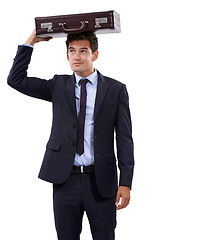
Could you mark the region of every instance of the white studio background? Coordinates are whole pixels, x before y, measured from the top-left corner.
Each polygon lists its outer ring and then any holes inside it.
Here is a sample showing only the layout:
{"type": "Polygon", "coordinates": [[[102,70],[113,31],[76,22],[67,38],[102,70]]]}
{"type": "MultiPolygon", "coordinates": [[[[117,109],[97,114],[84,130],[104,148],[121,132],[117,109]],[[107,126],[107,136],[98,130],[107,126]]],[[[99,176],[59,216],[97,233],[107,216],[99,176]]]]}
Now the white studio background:
{"type": "MultiPolygon", "coordinates": [[[[0,239],[9,240],[14,239],[29,240],[56,240],[52,206],[52,193],[51,184],[41,181],[37,177],[50,132],[52,116],[50,103],[27,97],[10,88],[6,83],[8,74],[15,56],[18,44],[24,43],[33,30],[35,17],[100,11],[115,10],[121,14],[122,34],[98,35],[100,55],[95,66],[102,74],[118,79],[127,85],[133,122],[133,135],[135,143],[135,156],[136,164],[131,202],[128,208],[118,212],[118,226],[116,232],[116,239],[153,240],[159,239],[164,240],[210,240],[210,234],[210,153],[209,149],[210,143],[210,29],[209,0],[165,0],[95,1],[48,1],[50,0],[32,2],[20,0],[2,2],[0,8],[1,35],[0,54],[1,63],[0,80],[0,196],[0,239]]],[[[28,75],[49,79],[55,74],[72,74],[66,59],[64,38],[54,39],[47,43],[40,43],[35,46],[31,63],[28,71],[28,75]]],[[[87,220],[85,217],[81,239],[90,240],[91,236],[87,220]]]]}

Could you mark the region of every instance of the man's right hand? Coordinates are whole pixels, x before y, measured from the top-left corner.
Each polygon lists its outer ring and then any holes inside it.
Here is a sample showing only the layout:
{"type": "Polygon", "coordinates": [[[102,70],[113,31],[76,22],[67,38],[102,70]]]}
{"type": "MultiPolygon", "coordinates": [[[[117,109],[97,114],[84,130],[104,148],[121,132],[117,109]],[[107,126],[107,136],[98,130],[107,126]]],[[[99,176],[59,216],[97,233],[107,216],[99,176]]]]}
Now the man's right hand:
{"type": "Polygon", "coordinates": [[[28,39],[25,44],[27,44],[33,46],[37,43],[43,41],[48,41],[53,38],[50,37],[48,38],[42,38],[37,36],[35,30],[34,30],[30,37],[28,39]]]}

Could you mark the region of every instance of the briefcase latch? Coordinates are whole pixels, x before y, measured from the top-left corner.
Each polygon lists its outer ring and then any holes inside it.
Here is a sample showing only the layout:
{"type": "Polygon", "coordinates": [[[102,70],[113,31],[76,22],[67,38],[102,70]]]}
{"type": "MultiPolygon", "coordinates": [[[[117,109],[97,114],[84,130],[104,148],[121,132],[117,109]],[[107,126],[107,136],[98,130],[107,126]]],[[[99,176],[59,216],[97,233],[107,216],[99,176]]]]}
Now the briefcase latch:
{"type": "Polygon", "coordinates": [[[41,23],[41,29],[47,29],[47,32],[53,32],[53,26],[52,22],[48,22],[50,23],[41,23]]]}
{"type": "Polygon", "coordinates": [[[108,23],[108,19],[106,18],[96,18],[95,21],[95,25],[96,23],[95,28],[99,28],[102,26],[100,24],[108,23]]]}

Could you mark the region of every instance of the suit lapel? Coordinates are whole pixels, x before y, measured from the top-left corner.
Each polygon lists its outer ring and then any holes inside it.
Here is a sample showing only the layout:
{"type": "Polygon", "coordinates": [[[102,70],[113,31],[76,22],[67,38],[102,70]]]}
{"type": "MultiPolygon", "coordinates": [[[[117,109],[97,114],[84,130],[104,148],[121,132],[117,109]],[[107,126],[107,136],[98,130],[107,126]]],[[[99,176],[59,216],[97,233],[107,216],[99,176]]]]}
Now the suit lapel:
{"type": "Polygon", "coordinates": [[[109,87],[109,86],[102,74],[101,75],[98,71],[98,83],[96,96],[95,105],[94,115],[94,119],[96,119],[97,114],[102,103],[109,87]]]}
{"type": "Polygon", "coordinates": [[[71,110],[74,117],[77,118],[76,102],[75,93],[75,79],[74,75],[70,75],[68,81],[67,80],[66,84],[68,91],[67,95],[69,99],[70,105],[71,110]]]}

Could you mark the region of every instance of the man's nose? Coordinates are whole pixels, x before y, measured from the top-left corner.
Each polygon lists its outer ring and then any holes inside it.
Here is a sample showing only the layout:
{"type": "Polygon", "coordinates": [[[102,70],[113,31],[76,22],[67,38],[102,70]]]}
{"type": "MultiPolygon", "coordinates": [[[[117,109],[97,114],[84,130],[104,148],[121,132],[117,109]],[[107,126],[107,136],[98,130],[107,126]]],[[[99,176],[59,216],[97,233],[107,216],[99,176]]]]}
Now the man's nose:
{"type": "Polygon", "coordinates": [[[80,60],[80,56],[79,52],[76,52],[74,56],[75,58],[75,60],[80,60]]]}

